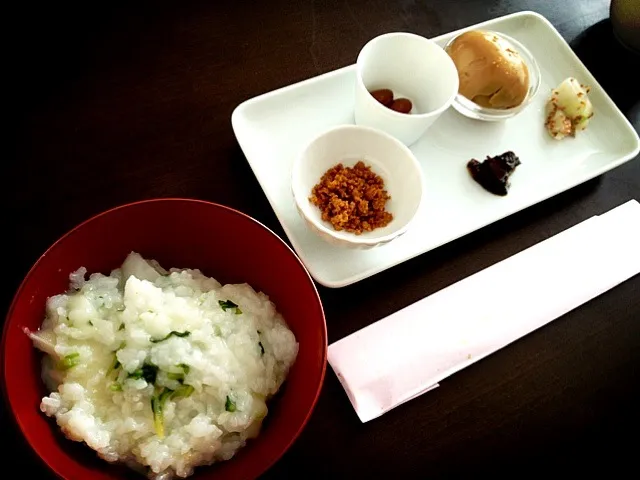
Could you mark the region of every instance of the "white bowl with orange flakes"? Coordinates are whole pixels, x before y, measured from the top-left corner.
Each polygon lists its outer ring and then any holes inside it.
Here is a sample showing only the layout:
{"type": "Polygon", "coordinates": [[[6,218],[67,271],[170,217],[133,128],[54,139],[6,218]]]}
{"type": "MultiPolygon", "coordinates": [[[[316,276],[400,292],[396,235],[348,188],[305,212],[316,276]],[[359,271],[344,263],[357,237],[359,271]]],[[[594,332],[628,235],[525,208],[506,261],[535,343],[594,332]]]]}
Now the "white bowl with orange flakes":
{"type": "Polygon", "coordinates": [[[335,245],[364,249],[386,244],[406,232],[419,211],[424,191],[424,179],[421,167],[411,150],[394,137],[374,128],[352,125],[342,125],[325,131],[309,142],[294,162],[292,172],[292,190],[297,210],[308,226],[322,238],[335,245]]]}

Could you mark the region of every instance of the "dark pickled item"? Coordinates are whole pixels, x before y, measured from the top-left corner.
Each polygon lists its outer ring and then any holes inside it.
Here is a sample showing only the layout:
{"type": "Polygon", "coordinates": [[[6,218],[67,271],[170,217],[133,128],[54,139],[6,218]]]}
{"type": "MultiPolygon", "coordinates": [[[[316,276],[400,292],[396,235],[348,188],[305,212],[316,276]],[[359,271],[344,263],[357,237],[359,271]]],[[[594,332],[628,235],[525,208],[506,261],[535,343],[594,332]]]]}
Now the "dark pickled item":
{"type": "Polygon", "coordinates": [[[406,98],[395,98],[392,90],[388,89],[377,89],[369,92],[376,101],[388,108],[396,112],[406,114],[410,114],[413,107],[412,102],[406,98]]]}
{"type": "Polygon", "coordinates": [[[482,162],[472,158],[468,163],[467,168],[473,179],[485,189],[490,192],[497,195],[503,196],[507,195],[510,186],[509,177],[521,163],[518,157],[512,151],[508,151],[502,154],[492,157],[489,156],[482,162]]]}
{"type": "Polygon", "coordinates": [[[390,109],[395,111],[399,113],[408,114],[410,113],[413,107],[411,101],[405,98],[401,98],[399,99],[395,99],[389,107],[390,109]]]}
{"type": "Polygon", "coordinates": [[[379,89],[374,91],[370,92],[371,94],[378,102],[389,108],[394,101],[394,95],[391,89],[379,89]]]}

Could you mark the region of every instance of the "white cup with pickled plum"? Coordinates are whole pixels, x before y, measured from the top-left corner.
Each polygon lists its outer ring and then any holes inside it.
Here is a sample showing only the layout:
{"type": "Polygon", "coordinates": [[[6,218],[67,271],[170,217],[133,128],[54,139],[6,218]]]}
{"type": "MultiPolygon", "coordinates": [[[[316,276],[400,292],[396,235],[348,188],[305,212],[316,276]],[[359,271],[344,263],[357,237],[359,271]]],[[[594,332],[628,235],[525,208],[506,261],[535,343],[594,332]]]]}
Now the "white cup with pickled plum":
{"type": "Polygon", "coordinates": [[[358,56],[355,101],[355,124],[376,128],[393,136],[409,147],[416,142],[452,103],[458,91],[459,81],[455,64],[442,48],[432,41],[419,35],[401,32],[394,32],[375,37],[364,46],[358,56]]]}

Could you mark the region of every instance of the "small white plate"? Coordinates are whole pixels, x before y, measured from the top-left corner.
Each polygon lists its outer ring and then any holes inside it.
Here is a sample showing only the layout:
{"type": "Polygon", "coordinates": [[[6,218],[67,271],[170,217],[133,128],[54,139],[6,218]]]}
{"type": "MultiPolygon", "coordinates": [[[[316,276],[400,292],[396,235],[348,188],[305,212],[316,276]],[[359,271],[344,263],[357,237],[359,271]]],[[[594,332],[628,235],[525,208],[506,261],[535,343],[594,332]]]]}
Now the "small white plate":
{"type": "Polygon", "coordinates": [[[557,31],[544,17],[532,12],[519,12],[433,38],[441,47],[453,36],[465,30],[479,28],[490,29],[510,35],[530,49],[541,67],[542,81],[538,94],[526,110],[508,121],[496,123],[471,120],[450,108],[411,149],[425,171],[425,193],[422,210],[407,233],[390,243],[370,250],[354,250],[330,245],[308,228],[297,212],[289,183],[293,160],[311,139],[324,130],[337,125],[353,123],[355,64],[242,102],[232,113],[232,126],[240,145],[293,247],[316,281],[324,286],[336,288],[352,284],[442,245],[604,173],[635,157],[640,151],[638,134],[557,31]],[[591,87],[590,97],[596,114],[585,132],[561,141],[552,140],[544,128],[544,106],[551,89],[570,75],[591,87]],[[472,180],[465,165],[472,158],[480,159],[513,150],[522,162],[511,178],[512,185],[506,197],[493,196],[472,180]]]}

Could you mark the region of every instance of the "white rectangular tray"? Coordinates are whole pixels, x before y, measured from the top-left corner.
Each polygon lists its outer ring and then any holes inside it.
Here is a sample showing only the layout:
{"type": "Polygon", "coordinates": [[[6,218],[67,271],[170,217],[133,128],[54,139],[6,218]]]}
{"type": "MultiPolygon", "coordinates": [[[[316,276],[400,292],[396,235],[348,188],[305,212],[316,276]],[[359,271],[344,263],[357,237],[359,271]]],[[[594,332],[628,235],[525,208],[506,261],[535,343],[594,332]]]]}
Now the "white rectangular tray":
{"type": "Polygon", "coordinates": [[[313,137],[331,126],[353,123],[355,69],[353,65],[259,96],[242,103],[232,113],[232,126],[240,145],[293,247],[315,280],[322,285],[335,288],[347,286],[435,248],[604,173],[635,157],[640,150],[640,141],[635,130],[556,30],[544,17],[532,12],[520,12],[468,27],[432,39],[442,46],[455,34],[468,29],[491,29],[510,35],[528,47],[539,63],[543,80],[540,89],[530,106],[517,117],[498,123],[481,122],[467,119],[450,108],[411,149],[424,169],[426,180],[426,192],[419,218],[405,235],[383,246],[368,250],[351,250],[328,244],[306,227],[296,210],[290,187],[291,166],[294,158],[313,137]],[[544,129],[544,106],[551,89],[570,75],[591,87],[590,97],[596,114],[586,131],[580,132],[577,137],[558,141],[551,139],[544,129]],[[512,185],[507,197],[499,197],[486,192],[472,180],[466,169],[467,160],[502,153],[513,150],[522,162],[512,177],[512,185]]]}

